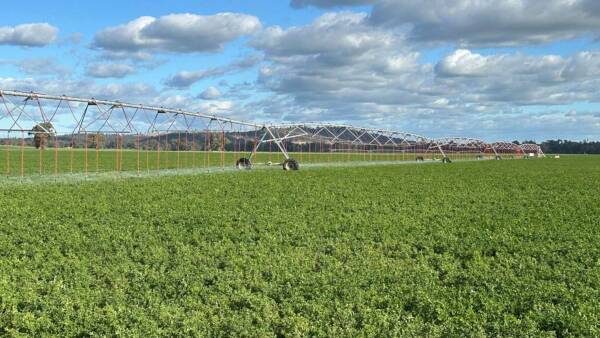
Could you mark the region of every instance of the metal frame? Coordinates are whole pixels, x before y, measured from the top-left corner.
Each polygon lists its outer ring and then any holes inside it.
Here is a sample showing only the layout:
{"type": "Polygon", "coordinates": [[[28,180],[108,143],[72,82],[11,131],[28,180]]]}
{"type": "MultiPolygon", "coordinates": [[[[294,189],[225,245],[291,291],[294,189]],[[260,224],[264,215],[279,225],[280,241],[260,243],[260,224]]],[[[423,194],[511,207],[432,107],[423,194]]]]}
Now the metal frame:
{"type": "MultiPolygon", "coordinates": [[[[260,138],[255,138],[255,143],[247,158],[252,161],[261,145],[271,143],[276,145],[278,150],[287,161],[291,159],[284,142],[291,140],[326,143],[330,145],[339,144],[347,144],[348,148],[355,147],[373,148],[385,151],[390,149],[404,151],[408,150],[440,153],[444,159],[448,159],[448,153],[456,148],[477,150],[483,152],[489,149],[498,157],[501,153],[508,151],[527,153],[533,152],[542,157],[543,153],[538,145],[531,144],[518,146],[507,142],[487,143],[479,139],[464,137],[449,137],[434,139],[408,132],[370,128],[341,124],[315,122],[280,124],[275,124],[247,121],[227,117],[180,109],[167,108],[160,106],[127,103],[118,101],[91,99],[63,95],[59,96],[28,92],[0,89],[0,110],[5,111],[0,116],[0,122],[6,118],[10,127],[1,130],[7,132],[35,132],[24,127],[26,123],[38,125],[49,122],[57,122],[57,116],[69,116],[73,120],[64,128],[71,135],[92,133],[117,134],[137,134],[158,135],[176,132],[205,131],[210,134],[214,131],[223,133],[227,130],[238,130],[261,132],[260,138]],[[198,122],[202,123],[201,128],[193,126],[198,122]]],[[[42,127],[44,133],[54,134],[59,132],[55,125],[51,131],[42,127]]]]}
{"type": "Polygon", "coordinates": [[[520,147],[526,155],[527,154],[531,154],[532,153],[536,155],[534,156],[541,157],[545,157],[545,155],[543,151],[539,145],[535,144],[521,144],[520,147]]]}
{"type": "Polygon", "coordinates": [[[483,153],[485,149],[489,147],[496,153],[494,146],[489,144],[482,140],[474,138],[462,137],[446,137],[433,140],[430,146],[429,150],[436,149],[442,154],[443,158],[448,158],[447,152],[452,149],[448,149],[454,147],[461,149],[476,150],[483,153]]]}
{"type": "Polygon", "coordinates": [[[356,146],[374,146],[383,148],[388,147],[412,147],[421,146],[424,148],[430,144],[432,140],[426,137],[412,133],[381,129],[358,127],[350,125],[312,122],[305,123],[285,124],[278,124],[265,126],[272,138],[260,140],[263,142],[276,142],[281,149],[286,159],[290,158],[281,142],[294,139],[306,139],[314,141],[323,142],[330,145],[335,144],[344,144],[356,146]]]}

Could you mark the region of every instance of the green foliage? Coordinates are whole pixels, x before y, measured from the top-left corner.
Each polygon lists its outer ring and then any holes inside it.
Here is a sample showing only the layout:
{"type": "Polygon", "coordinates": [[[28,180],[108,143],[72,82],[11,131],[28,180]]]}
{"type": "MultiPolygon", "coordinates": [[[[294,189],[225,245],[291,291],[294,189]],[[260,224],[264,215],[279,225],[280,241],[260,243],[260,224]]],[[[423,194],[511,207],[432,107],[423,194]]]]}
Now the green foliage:
{"type": "Polygon", "coordinates": [[[549,140],[542,143],[541,146],[544,152],[554,154],[600,154],[600,142],[596,141],[575,141],[563,140],[557,139],[559,140],[549,140]]]}
{"type": "Polygon", "coordinates": [[[560,160],[484,161],[467,163],[314,169],[291,172],[276,170],[63,184],[7,185],[2,188],[0,219],[0,332],[11,335],[42,336],[525,336],[600,336],[600,209],[597,204],[600,157],[564,157],[560,160]]]}
{"type": "MultiPolygon", "coordinates": [[[[105,139],[103,135],[99,135],[100,149],[96,149],[95,140],[97,134],[88,134],[88,142],[86,148],[85,135],[76,136],[73,143],[75,147],[70,149],[54,147],[54,142],[50,142],[50,147],[44,150],[35,149],[31,147],[21,147],[20,139],[12,139],[0,146],[0,173],[10,176],[21,176],[21,163],[23,163],[23,176],[40,175],[68,174],[73,173],[115,172],[118,162],[122,171],[136,172],[138,168],[144,172],[155,170],[176,169],[218,168],[222,167],[233,168],[239,158],[249,156],[250,151],[166,151],[161,144],[161,150],[157,152],[156,143],[146,143],[151,148],[129,149],[118,150],[101,148],[106,144],[116,141],[116,137],[105,139]]],[[[429,160],[437,155],[433,153],[423,154],[406,153],[326,152],[300,152],[293,147],[289,147],[290,155],[302,165],[308,163],[332,163],[378,161],[414,161],[417,155],[422,155],[429,160]]],[[[284,157],[274,145],[269,153],[264,148],[253,157],[253,163],[283,163],[284,157]]],[[[453,160],[474,159],[477,154],[462,154],[454,156],[450,156],[453,160]]]]}
{"type": "Polygon", "coordinates": [[[51,122],[44,122],[36,125],[31,129],[30,135],[34,135],[34,144],[35,148],[39,149],[40,148],[44,149],[47,145],[49,137],[55,135],[55,131],[54,127],[51,122]]]}

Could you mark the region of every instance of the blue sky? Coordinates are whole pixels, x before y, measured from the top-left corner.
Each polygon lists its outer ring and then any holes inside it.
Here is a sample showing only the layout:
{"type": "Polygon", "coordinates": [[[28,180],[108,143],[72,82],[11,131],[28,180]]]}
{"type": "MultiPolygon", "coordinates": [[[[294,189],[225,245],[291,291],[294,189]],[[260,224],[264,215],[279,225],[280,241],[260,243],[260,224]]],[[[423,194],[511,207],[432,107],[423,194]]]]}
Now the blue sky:
{"type": "Polygon", "coordinates": [[[533,139],[539,141],[551,138],[600,139],[600,95],[598,91],[600,68],[598,41],[600,34],[600,7],[593,0],[561,1],[498,1],[384,0],[201,1],[117,1],[85,2],[64,1],[15,3],[0,13],[0,88],[113,99],[183,107],[253,120],[284,121],[329,121],[398,129],[433,136],[472,136],[488,140],[511,139],[533,139]]]}

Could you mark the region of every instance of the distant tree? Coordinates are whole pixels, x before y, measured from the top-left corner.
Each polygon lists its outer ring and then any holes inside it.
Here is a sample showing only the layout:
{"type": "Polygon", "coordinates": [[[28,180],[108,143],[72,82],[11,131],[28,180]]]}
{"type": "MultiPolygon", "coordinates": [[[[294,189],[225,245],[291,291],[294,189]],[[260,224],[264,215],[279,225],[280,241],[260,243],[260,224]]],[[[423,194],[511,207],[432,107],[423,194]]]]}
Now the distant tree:
{"type": "Polygon", "coordinates": [[[44,122],[38,124],[33,127],[29,133],[29,135],[34,135],[34,146],[38,149],[44,149],[47,145],[49,136],[54,136],[56,133],[52,123],[48,122],[44,122]]]}
{"type": "Polygon", "coordinates": [[[171,141],[171,150],[176,151],[176,150],[183,151],[187,151],[191,150],[191,140],[187,140],[185,139],[185,135],[180,135],[180,136],[176,138],[171,141]]]}
{"type": "Polygon", "coordinates": [[[542,149],[545,153],[568,154],[600,154],[600,142],[595,142],[586,140],[579,142],[575,141],[563,140],[560,139],[556,140],[550,140],[546,141],[541,144],[542,149]]]}
{"type": "Polygon", "coordinates": [[[222,149],[222,148],[226,149],[228,144],[230,143],[230,141],[227,137],[223,138],[223,133],[221,132],[213,132],[208,139],[210,143],[206,145],[208,151],[209,150],[214,151],[218,151],[222,149]]]}
{"type": "Polygon", "coordinates": [[[168,144],[169,150],[173,151],[177,151],[179,147],[179,144],[177,139],[171,139],[168,144]]]}
{"type": "Polygon", "coordinates": [[[158,141],[154,138],[150,138],[142,142],[142,147],[147,150],[157,150],[158,148],[158,141]]]}
{"type": "Polygon", "coordinates": [[[121,141],[121,148],[124,149],[137,149],[138,145],[137,140],[135,136],[131,136],[133,137],[123,137],[121,141]]]}
{"type": "Polygon", "coordinates": [[[105,141],[105,135],[98,133],[94,134],[87,134],[87,142],[88,148],[95,148],[100,145],[103,145],[105,141]]]}

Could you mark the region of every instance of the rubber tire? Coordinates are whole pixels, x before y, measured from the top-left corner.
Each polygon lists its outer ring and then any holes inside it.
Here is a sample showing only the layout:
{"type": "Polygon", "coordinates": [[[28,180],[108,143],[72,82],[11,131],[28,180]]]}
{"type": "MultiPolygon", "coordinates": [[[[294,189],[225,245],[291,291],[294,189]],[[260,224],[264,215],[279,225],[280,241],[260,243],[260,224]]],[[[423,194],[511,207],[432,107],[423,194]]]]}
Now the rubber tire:
{"type": "Polygon", "coordinates": [[[299,165],[297,161],[293,159],[286,159],[283,163],[283,169],[286,171],[295,171],[299,170],[299,165]]]}
{"type": "Polygon", "coordinates": [[[236,163],[236,168],[241,170],[243,169],[248,170],[252,169],[252,164],[250,160],[246,158],[240,158],[236,163]]]}

